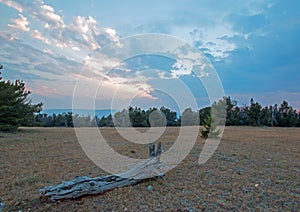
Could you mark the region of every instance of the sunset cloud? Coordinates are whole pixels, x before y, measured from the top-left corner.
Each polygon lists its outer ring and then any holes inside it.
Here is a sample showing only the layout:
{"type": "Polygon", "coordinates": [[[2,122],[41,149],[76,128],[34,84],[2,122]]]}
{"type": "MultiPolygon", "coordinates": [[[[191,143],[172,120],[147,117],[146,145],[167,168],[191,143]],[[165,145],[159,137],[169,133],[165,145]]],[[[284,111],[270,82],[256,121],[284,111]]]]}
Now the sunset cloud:
{"type": "Polygon", "coordinates": [[[19,16],[20,18],[10,20],[14,23],[13,24],[9,24],[7,25],[11,28],[13,28],[24,31],[26,32],[30,30],[29,26],[28,28],[29,22],[26,17],[19,13],[19,16]]]}
{"type": "MultiPolygon", "coordinates": [[[[275,101],[277,93],[284,93],[293,105],[299,104],[293,94],[299,90],[299,38],[299,2],[288,4],[283,1],[259,1],[255,0],[231,2],[204,1],[198,2],[192,1],[175,3],[170,0],[163,1],[155,0],[138,4],[130,1],[120,7],[116,7],[113,2],[107,1],[52,1],[34,0],[30,1],[18,0],[0,0],[1,19],[0,42],[0,60],[8,71],[4,71],[8,79],[23,78],[34,91],[44,84],[42,96],[47,96],[47,89],[52,96],[50,101],[63,95],[71,99],[74,85],[81,72],[83,82],[88,86],[92,79],[95,86],[101,81],[104,87],[102,103],[106,102],[105,97],[119,88],[119,101],[138,93],[139,98],[149,102],[162,98],[154,88],[165,89],[175,95],[183,95],[178,86],[174,84],[176,80],[184,80],[195,94],[202,93],[201,81],[211,78],[210,67],[201,66],[193,67],[193,61],[202,60],[204,56],[209,60],[217,72],[227,95],[235,95],[238,90],[241,95],[235,98],[248,99],[241,94],[252,95],[275,101]],[[144,33],[163,33],[174,36],[194,47],[195,51],[187,52],[185,48],[171,49],[173,43],[150,39],[146,44],[151,53],[151,46],[159,46],[168,52],[173,52],[170,60],[139,55],[144,50],[138,42],[129,49],[125,55],[135,52],[139,59],[127,58],[118,59],[113,53],[124,51],[124,38],[144,33]],[[106,55],[100,54],[110,43],[115,49],[106,55]],[[192,80],[194,73],[202,80],[192,80]],[[55,87],[58,92],[47,88],[55,87]]],[[[204,99],[197,96],[197,102],[204,99]]]]}

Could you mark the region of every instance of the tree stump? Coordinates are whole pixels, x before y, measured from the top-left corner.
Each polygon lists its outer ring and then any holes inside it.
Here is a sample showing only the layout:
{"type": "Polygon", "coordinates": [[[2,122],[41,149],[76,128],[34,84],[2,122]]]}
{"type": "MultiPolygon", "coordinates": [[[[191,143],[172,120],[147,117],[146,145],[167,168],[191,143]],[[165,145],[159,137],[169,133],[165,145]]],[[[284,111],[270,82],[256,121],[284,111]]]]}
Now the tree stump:
{"type": "Polygon", "coordinates": [[[49,199],[54,202],[58,200],[67,199],[74,199],[86,195],[92,195],[99,194],[104,192],[115,188],[124,186],[133,185],[147,179],[163,176],[166,168],[160,161],[161,149],[161,143],[158,144],[157,150],[155,153],[155,146],[152,142],[149,145],[149,152],[150,158],[144,162],[136,166],[132,169],[120,174],[116,175],[107,175],[107,176],[91,178],[86,176],[81,176],[75,177],[75,179],[71,181],[65,182],[55,186],[48,186],[44,188],[40,189],[40,197],[49,199]]]}

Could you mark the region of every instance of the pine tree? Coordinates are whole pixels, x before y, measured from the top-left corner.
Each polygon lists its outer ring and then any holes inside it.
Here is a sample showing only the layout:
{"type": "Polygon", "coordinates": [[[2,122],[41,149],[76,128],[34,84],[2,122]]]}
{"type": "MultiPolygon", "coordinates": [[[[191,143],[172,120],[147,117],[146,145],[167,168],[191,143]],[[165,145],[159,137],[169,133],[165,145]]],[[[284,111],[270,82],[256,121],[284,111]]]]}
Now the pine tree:
{"type": "Polygon", "coordinates": [[[206,138],[210,137],[211,138],[218,138],[220,135],[220,130],[216,128],[218,127],[216,126],[221,126],[226,124],[226,112],[227,104],[226,104],[228,99],[225,96],[223,99],[213,103],[211,107],[207,109],[208,113],[207,112],[201,122],[203,127],[200,131],[201,135],[201,137],[206,139],[206,138]]]}
{"type": "Polygon", "coordinates": [[[211,114],[207,114],[203,120],[203,127],[200,131],[201,135],[202,138],[207,139],[209,137],[217,138],[219,136],[220,132],[220,130],[217,130],[215,125],[213,124],[212,123],[212,119],[211,114]]]}
{"type": "MultiPolygon", "coordinates": [[[[42,111],[42,103],[33,104],[29,98],[31,92],[25,89],[25,84],[22,80],[17,80],[14,82],[4,80],[0,76],[0,131],[6,131],[13,132],[17,130],[19,126],[24,125],[29,125],[33,123],[34,117],[34,113],[42,111]]],[[[0,69],[4,68],[0,64],[0,69]]],[[[1,71],[0,74],[1,76],[1,71]]]]}

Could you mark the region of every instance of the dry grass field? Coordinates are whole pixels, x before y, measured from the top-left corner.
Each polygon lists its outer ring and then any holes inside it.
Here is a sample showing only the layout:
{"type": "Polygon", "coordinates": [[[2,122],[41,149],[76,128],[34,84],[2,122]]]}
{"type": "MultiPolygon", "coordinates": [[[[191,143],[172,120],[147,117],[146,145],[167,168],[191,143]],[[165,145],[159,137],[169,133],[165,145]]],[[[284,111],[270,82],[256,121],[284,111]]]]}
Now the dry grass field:
{"type": "MultiPolygon", "coordinates": [[[[300,211],[300,128],[226,127],[222,140],[215,154],[203,165],[198,165],[198,158],[205,141],[199,136],[193,149],[184,161],[160,179],[148,180],[136,185],[111,190],[100,195],[88,196],[73,200],[66,200],[53,203],[45,199],[39,199],[39,189],[49,185],[53,185],[84,175],[92,177],[109,174],[99,168],[88,158],[80,147],[73,129],[61,128],[22,128],[15,134],[0,133],[0,197],[5,204],[3,211],[140,211],[226,211],[230,210],[245,211],[300,211]]],[[[102,133],[111,146],[118,152],[133,158],[147,158],[148,150],[146,145],[138,145],[127,142],[113,128],[102,128],[102,133]]],[[[164,149],[169,148],[178,135],[178,128],[168,128],[160,139],[164,149]]]]}

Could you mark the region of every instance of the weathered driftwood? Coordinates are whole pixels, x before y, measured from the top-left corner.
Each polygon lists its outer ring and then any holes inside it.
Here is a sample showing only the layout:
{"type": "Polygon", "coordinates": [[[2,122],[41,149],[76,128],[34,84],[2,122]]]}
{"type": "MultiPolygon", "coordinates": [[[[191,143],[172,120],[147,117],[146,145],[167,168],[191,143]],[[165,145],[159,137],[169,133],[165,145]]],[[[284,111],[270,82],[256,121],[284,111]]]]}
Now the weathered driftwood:
{"type": "Polygon", "coordinates": [[[44,188],[40,189],[40,196],[48,198],[52,201],[55,201],[63,199],[72,199],[80,197],[86,195],[92,195],[99,194],[117,187],[121,187],[135,184],[140,182],[146,179],[154,178],[158,176],[163,176],[165,168],[161,162],[160,164],[161,147],[161,143],[158,144],[157,150],[155,153],[155,145],[151,143],[149,146],[149,152],[150,158],[144,162],[136,166],[132,169],[126,172],[122,173],[118,175],[111,175],[100,177],[91,178],[86,176],[75,177],[75,179],[71,181],[65,182],[55,186],[48,186],[44,188]]]}

